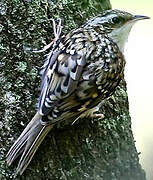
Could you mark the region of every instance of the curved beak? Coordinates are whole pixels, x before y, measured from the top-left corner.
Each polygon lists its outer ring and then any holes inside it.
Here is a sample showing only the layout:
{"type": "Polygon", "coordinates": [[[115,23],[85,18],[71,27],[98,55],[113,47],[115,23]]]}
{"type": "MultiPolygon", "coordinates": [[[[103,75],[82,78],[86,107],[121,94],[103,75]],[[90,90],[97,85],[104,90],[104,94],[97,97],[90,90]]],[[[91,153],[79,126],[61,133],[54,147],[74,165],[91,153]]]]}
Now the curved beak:
{"type": "Polygon", "coordinates": [[[134,21],[142,20],[146,19],[150,19],[150,17],[141,15],[134,15],[132,19],[134,21]]]}

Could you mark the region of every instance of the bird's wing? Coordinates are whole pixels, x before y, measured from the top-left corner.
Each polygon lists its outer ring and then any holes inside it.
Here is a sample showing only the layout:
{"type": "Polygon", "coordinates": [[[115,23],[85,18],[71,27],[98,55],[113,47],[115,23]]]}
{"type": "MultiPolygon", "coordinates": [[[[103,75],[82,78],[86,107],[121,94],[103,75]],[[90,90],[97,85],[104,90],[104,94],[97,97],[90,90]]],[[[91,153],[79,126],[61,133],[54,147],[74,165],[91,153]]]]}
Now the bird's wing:
{"type": "Polygon", "coordinates": [[[45,115],[49,113],[54,107],[58,102],[60,100],[71,95],[72,92],[76,90],[78,83],[81,78],[82,73],[83,69],[86,64],[88,58],[93,49],[93,47],[90,42],[86,39],[81,37],[79,42],[79,38],[74,36],[75,37],[71,37],[71,41],[69,41],[70,36],[64,39],[63,43],[59,42],[57,47],[54,48],[50,53],[47,58],[47,60],[45,64],[44,63],[44,67],[42,75],[42,79],[41,92],[39,104],[39,110],[40,114],[45,115]]]}

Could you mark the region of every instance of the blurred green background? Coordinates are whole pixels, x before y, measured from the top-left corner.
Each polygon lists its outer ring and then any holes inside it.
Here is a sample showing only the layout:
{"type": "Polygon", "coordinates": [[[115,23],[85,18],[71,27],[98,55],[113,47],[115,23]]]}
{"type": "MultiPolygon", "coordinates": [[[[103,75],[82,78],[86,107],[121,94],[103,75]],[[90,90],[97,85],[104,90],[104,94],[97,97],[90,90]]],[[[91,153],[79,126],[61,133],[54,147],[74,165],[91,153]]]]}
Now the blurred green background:
{"type": "Polygon", "coordinates": [[[147,180],[153,180],[153,0],[130,0],[126,1],[120,0],[111,0],[111,2],[113,9],[121,9],[129,12],[133,14],[147,15],[152,19],[138,22],[133,28],[130,34],[130,36],[125,50],[126,64],[125,78],[126,78],[129,97],[130,108],[130,112],[132,119],[132,126],[138,152],[141,152],[140,156],[140,162],[142,166],[145,170],[147,178],[147,180]]]}

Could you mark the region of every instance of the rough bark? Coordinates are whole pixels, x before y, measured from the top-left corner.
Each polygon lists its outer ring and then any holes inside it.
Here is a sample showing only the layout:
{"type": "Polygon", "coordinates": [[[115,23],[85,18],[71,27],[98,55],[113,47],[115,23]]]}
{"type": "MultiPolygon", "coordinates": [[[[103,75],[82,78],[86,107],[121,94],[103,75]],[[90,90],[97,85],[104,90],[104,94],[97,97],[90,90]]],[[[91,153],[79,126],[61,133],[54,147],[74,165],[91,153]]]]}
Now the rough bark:
{"type": "MultiPolygon", "coordinates": [[[[64,27],[62,33],[65,34],[70,30],[77,27],[81,24],[88,18],[93,16],[106,9],[110,9],[111,7],[109,0],[26,0],[0,0],[0,65],[1,69],[0,82],[0,163],[0,179],[13,179],[15,168],[17,163],[10,167],[6,166],[5,156],[11,145],[22,131],[27,123],[32,117],[36,110],[35,105],[39,96],[39,84],[40,82],[39,71],[45,57],[41,54],[35,54],[27,51],[29,47],[39,49],[50,42],[53,37],[51,18],[62,18],[64,27]]],[[[131,129],[131,120],[129,115],[128,100],[126,89],[126,83],[122,82],[113,95],[102,104],[101,113],[102,111],[106,118],[99,120],[93,119],[84,119],[73,125],[69,125],[61,129],[54,129],[47,137],[42,144],[23,176],[14,178],[16,179],[37,180],[41,179],[56,180],[133,180],[145,180],[145,174],[140,165],[137,151],[135,147],[133,135],[131,129]]]]}

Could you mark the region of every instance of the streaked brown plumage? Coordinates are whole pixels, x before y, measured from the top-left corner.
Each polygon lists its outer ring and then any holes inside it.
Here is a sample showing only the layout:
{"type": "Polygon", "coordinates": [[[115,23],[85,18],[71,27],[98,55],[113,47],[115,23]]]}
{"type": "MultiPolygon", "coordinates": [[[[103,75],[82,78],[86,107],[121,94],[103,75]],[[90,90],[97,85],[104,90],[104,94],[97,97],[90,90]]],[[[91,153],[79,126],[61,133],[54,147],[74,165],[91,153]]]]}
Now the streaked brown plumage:
{"type": "Polygon", "coordinates": [[[101,101],[112,94],[122,78],[125,64],[123,53],[124,45],[132,26],[136,20],[148,18],[145,16],[134,16],[125,12],[117,10],[109,10],[90,20],[82,26],[66,35],[58,38],[58,34],[60,34],[61,29],[59,28],[56,30],[54,26],[54,32],[56,36],[55,40],[51,44],[51,50],[47,57],[42,70],[42,80],[38,111],[17,140],[13,145],[7,155],[7,161],[9,165],[21,154],[21,158],[17,168],[17,174],[22,174],[30,162],[35,152],[45,137],[55,124],[65,121],[71,123],[80,117],[87,116],[92,116],[93,110],[101,101]]]}

